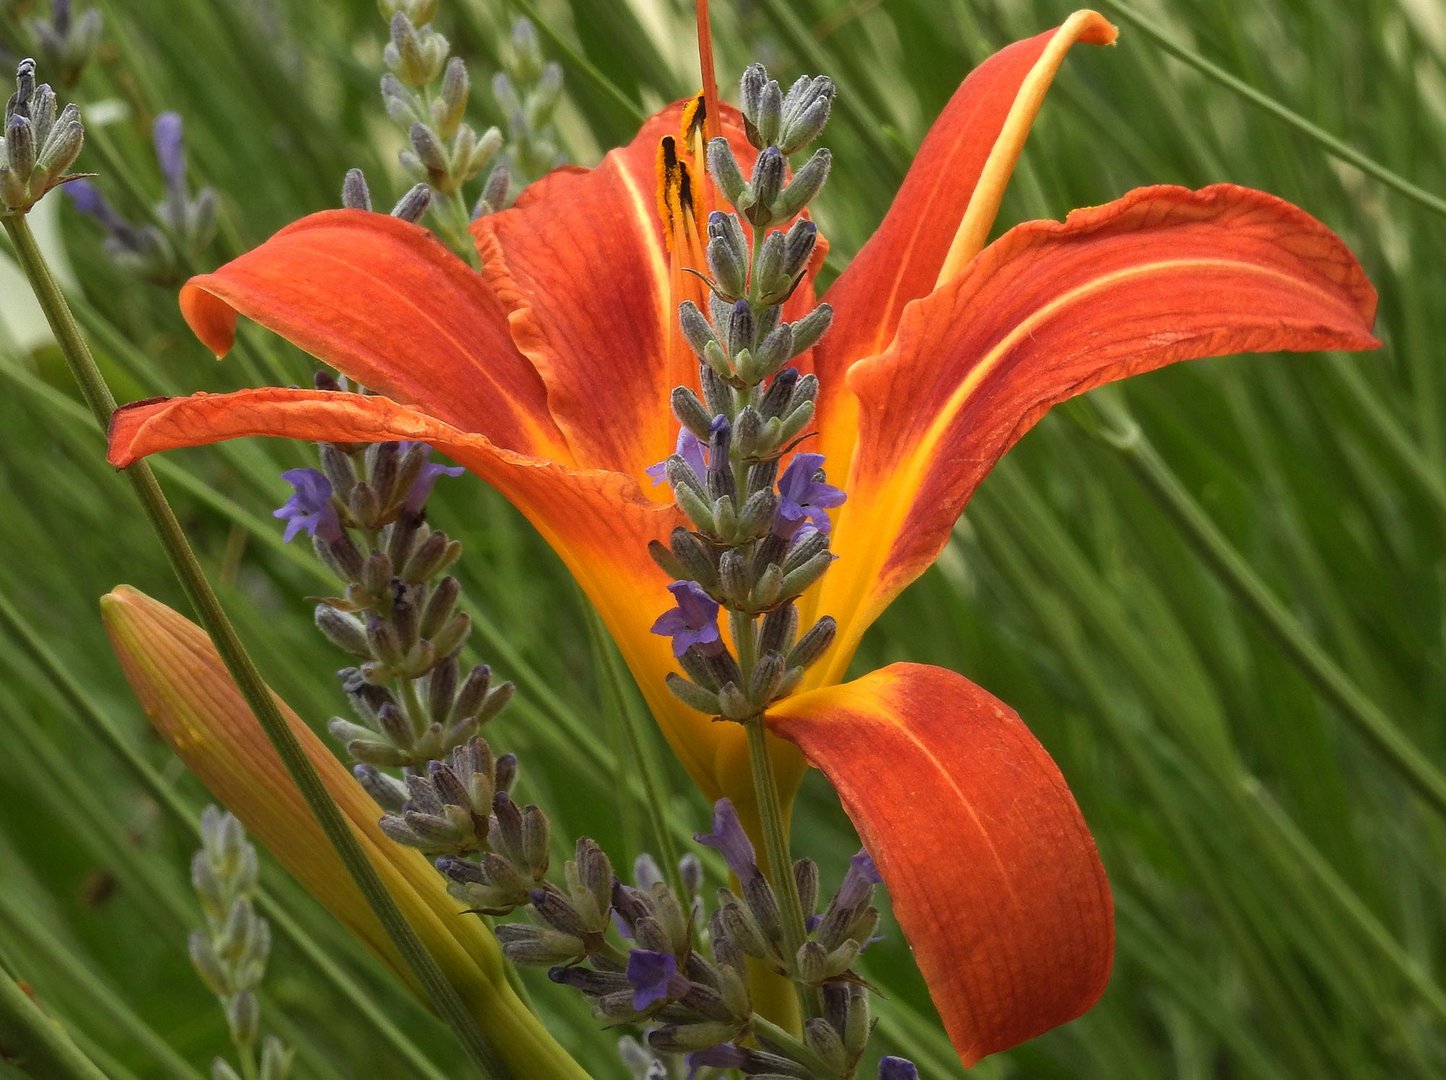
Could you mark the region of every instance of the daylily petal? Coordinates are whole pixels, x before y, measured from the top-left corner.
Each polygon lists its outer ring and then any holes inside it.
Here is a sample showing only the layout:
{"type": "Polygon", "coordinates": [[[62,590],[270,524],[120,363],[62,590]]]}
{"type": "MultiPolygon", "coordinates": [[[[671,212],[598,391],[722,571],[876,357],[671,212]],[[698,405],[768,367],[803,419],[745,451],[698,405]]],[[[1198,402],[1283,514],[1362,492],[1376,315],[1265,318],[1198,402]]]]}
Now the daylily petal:
{"type": "Polygon", "coordinates": [[[795,743],[832,782],[879,871],[950,1038],[966,1066],[1083,1014],[1099,997],[1108,979],[1113,949],[1113,908],[1107,880],[1087,826],[1056,764],[1011,709],[956,673],[929,666],[897,663],[852,682],[788,698],[769,714],[769,729],[795,743]]]}
{"type": "Polygon", "coordinates": [[[219,356],[231,349],[237,313],[248,316],[372,390],[419,407],[457,427],[482,433],[505,448],[569,463],[573,456],[549,415],[543,381],[511,342],[503,309],[486,283],[421,227],[381,214],[341,209],[314,214],[281,230],[265,243],[211,273],[192,278],[180,293],[181,310],[198,337],[219,356]]]}
{"type": "MultiPolygon", "coordinates": [[[[101,600],[102,617],[126,675],[153,725],[202,783],[303,886],[419,995],[411,974],[319,826],[201,628],[159,602],[125,585],[101,600]]],[[[486,1033],[518,1075],[586,1076],[554,1041],[508,985],[498,944],[480,920],[465,915],[461,904],[448,895],[444,881],[420,852],[393,843],[380,831],[378,808],[346,769],[284,703],[284,717],[387,888],[486,1033]]]]}
{"type": "Polygon", "coordinates": [[[609,152],[595,169],[558,169],[529,187],[513,209],[479,219],[474,228],[487,277],[507,308],[512,337],[546,382],[551,410],[582,463],[640,477],[644,467],[668,456],[676,429],[667,405],[672,386],[696,381],[666,363],[670,320],[676,321],[668,256],[658,209],[656,163],[660,139],[679,134],[681,104],[673,104],[647,121],[629,145],[609,152]]]}
{"type": "Polygon", "coordinates": [[[1228,184],[1193,191],[1175,187],[1141,188],[1108,205],[1072,212],[1064,223],[1041,221],[1018,226],[980,254],[961,277],[908,309],[888,350],[849,369],[848,384],[860,402],[860,443],[848,484],[849,500],[835,515],[834,545],[839,561],[824,580],[815,608],[839,619],[839,639],[820,681],[839,679],[863,631],[884,607],[936,557],[969,496],[1001,455],[1053,405],[1098,385],[1182,360],[1235,352],[1369,348],[1380,344],[1370,334],[1376,294],[1341,240],[1305,212],[1273,196],[1228,184]]]}
{"type": "MultiPolygon", "coordinates": [[[[658,205],[657,154],[663,136],[679,136],[683,103],[673,103],[648,120],[628,146],[611,151],[595,169],[559,169],[531,185],[511,210],[480,218],[473,228],[484,263],[484,274],[507,309],[512,336],[546,382],[550,409],[582,466],[618,471],[642,481],[647,467],[669,456],[678,427],[668,404],[675,385],[697,386],[697,359],[680,341],[676,293],[658,205]]],[[[742,119],[734,108],[723,107],[720,126],[746,169],[755,155],[742,136],[742,119]]],[[[798,316],[812,295],[806,286],[791,300],[785,315],[798,316]]],[[[812,265],[820,266],[826,246],[820,245],[812,265]]]]}
{"type": "Polygon", "coordinates": [[[814,353],[814,367],[822,382],[819,410],[822,450],[839,476],[847,470],[855,425],[854,401],[844,387],[844,373],[855,360],[881,351],[891,341],[906,304],[933,291],[951,245],[996,144],[1005,160],[992,162],[987,192],[981,188],[975,213],[987,231],[1024,136],[1065,53],[1074,43],[1107,44],[1114,42],[1117,30],[1096,12],[1082,10],[1060,27],[1008,46],[981,63],[966,78],[929,130],[883,222],[826,293],[825,300],[835,307],[834,323],[814,353]]]}
{"type": "MultiPolygon", "coordinates": [[[[736,725],[719,723],[682,705],[666,688],[665,676],[677,667],[667,640],[648,631],[666,604],[668,579],[647,554],[649,540],[664,540],[680,519],[674,506],[648,502],[631,478],[599,470],[579,471],[498,448],[481,436],[462,432],[430,416],[380,396],[272,388],[133,403],[118,410],[112,422],[109,462],[119,467],[156,452],[246,436],[272,436],[310,441],[365,442],[396,440],[423,441],[444,452],[502,492],[528,518],[558,554],[595,606],[620,648],[659,725],[684,766],[710,799],[732,796],[746,825],[753,829],[757,816],[743,731],[736,725]]],[[[800,757],[790,746],[777,746],[775,764],[790,794],[804,771],[800,757]]]]}

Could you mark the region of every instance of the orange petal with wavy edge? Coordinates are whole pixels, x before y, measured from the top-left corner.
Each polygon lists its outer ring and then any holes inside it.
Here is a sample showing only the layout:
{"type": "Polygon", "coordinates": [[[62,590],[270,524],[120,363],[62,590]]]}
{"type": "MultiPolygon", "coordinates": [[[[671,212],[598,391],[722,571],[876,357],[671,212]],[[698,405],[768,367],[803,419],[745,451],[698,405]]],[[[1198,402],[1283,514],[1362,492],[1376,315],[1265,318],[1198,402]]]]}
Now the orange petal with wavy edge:
{"type": "Polygon", "coordinates": [[[884,607],[936,557],[969,496],[1000,456],[1053,405],[1098,385],[1183,360],[1227,353],[1371,348],[1376,294],[1344,243],[1310,215],[1275,197],[1231,184],[1194,191],[1173,187],[1141,188],[1105,206],[1075,211],[1063,222],[1035,221],[1015,228],[976,257],[962,277],[908,308],[890,349],[851,368],[847,381],[861,404],[859,448],[848,484],[849,500],[837,515],[834,548],[840,559],[824,580],[816,608],[840,619],[840,639],[822,680],[838,679],[862,632],[884,607]]]}
{"type": "Polygon", "coordinates": [[[478,432],[510,450],[570,463],[572,454],[549,414],[543,382],[508,336],[505,313],[487,284],[424,229],[384,214],[341,209],[314,214],[281,230],[262,245],[210,273],[191,278],[180,294],[181,310],[197,336],[219,356],[231,349],[237,313],[250,317],[368,388],[419,408],[457,427],[478,432]]]}
{"type": "Polygon", "coordinates": [[[895,664],[852,682],[787,699],[768,715],[770,730],[794,742],[832,782],[888,890],[897,917],[955,1048],[966,1066],[1080,1016],[1100,997],[1108,979],[1113,953],[1113,904],[1092,837],[1058,768],[1014,711],[956,673],[925,665],[895,664]]]}
{"type": "MultiPolygon", "coordinates": [[[[112,420],[110,462],[119,467],[156,452],[246,436],[271,436],[311,441],[360,442],[407,439],[428,442],[497,488],[528,518],[558,554],[598,610],[624,656],[664,734],[691,776],[712,799],[727,793],[736,800],[745,819],[754,814],[745,738],[737,725],[719,723],[682,705],[665,687],[665,675],[677,668],[667,639],[648,632],[653,622],[669,605],[666,577],[646,552],[650,539],[664,540],[680,518],[672,506],[647,502],[630,478],[602,471],[578,471],[501,450],[483,437],[459,431],[423,413],[378,396],[274,388],[142,402],[120,408],[112,420]]],[[[779,772],[795,783],[802,774],[802,762],[790,747],[779,747],[775,756],[779,772]]]]}
{"type": "Polygon", "coordinates": [[[1097,13],[1083,10],[1060,27],[1010,45],[984,61],[969,74],[929,130],[883,222],[824,296],[836,308],[833,326],[815,351],[814,364],[821,381],[819,408],[822,449],[837,477],[846,474],[852,449],[856,415],[853,400],[844,385],[844,373],[855,360],[882,351],[892,339],[906,304],[932,292],[970,202],[987,233],[1022,140],[1065,53],[1075,43],[1111,44],[1117,30],[1097,13]],[[993,175],[974,201],[987,161],[993,175]],[[1004,160],[989,162],[998,145],[1004,160]]]}

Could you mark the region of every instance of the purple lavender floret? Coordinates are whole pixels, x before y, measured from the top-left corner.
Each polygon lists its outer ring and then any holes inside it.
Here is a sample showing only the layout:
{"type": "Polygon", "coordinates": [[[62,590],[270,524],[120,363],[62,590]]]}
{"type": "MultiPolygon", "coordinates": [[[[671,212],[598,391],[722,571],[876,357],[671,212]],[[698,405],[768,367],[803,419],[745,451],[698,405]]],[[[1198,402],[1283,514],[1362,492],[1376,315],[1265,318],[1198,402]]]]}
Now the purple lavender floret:
{"type": "MultiPolygon", "coordinates": [[[[707,466],[705,445],[687,428],[680,428],[674,454],[680,456],[702,482],[705,476],[707,466]]],[[[665,460],[647,468],[645,472],[655,485],[666,480],[667,458],[665,460]]]]}
{"type": "MultiPolygon", "coordinates": [[[[404,504],[404,510],[410,514],[418,514],[430,496],[437,480],[442,476],[459,477],[467,470],[461,466],[445,466],[439,463],[428,461],[422,467],[408,491],[404,504]]],[[[421,445],[425,454],[431,454],[431,449],[428,444],[403,441],[398,444],[399,455],[404,456],[415,446],[421,445]]]]}
{"type": "Polygon", "coordinates": [[[919,1080],[919,1074],[916,1066],[906,1059],[892,1056],[885,1056],[880,1059],[878,1075],[878,1080],[919,1080]]]}
{"type": "Polygon", "coordinates": [[[672,954],[645,950],[634,950],[629,954],[626,972],[627,981],[634,987],[633,1008],[640,1013],[656,1003],[683,996],[689,988],[688,980],[678,974],[676,958],[672,954]]]}
{"type": "Polygon", "coordinates": [[[159,166],[170,190],[176,193],[184,193],[186,168],[183,147],[183,131],[181,115],[173,111],[165,111],[157,116],[153,125],[153,141],[159,166]]]}
{"type": "Polygon", "coordinates": [[[851,857],[850,866],[840,887],[838,895],[838,904],[849,908],[860,907],[867,903],[871,898],[873,886],[882,883],[882,878],[868,853],[861,849],[858,853],[851,857]]]}
{"type": "Polygon", "coordinates": [[[824,460],[824,455],[813,453],[800,453],[795,456],[778,481],[779,504],[773,532],[784,538],[791,538],[801,529],[809,526],[826,535],[830,532],[831,523],[826,510],[838,506],[846,500],[846,493],[822,479],[821,470],[824,460]]]}
{"type": "Polygon", "coordinates": [[[273,512],[273,517],[288,521],[283,538],[288,543],[302,530],[322,540],[333,541],[341,537],[342,531],[337,512],[331,501],[332,485],[318,469],[302,468],[285,471],[281,477],[293,486],[294,493],[283,506],[273,512]]]}
{"type": "Polygon", "coordinates": [[[743,829],[731,800],[722,797],[715,804],[712,822],[714,831],[710,834],[695,834],[694,839],[699,843],[719,850],[732,873],[742,882],[750,881],[759,875],[754,848],[743,829]]]}
{"type": "Polygon", "coordinates": [[[651,627],[651,633],[671,637],[674,656],[681,657],[691,647],[696,646],[705,654],[714,655],[723,648],[717,621],[719,606],[696,582],[680,581],[667,586],[674,598],[677,607],[662,614],[651,627]]]}

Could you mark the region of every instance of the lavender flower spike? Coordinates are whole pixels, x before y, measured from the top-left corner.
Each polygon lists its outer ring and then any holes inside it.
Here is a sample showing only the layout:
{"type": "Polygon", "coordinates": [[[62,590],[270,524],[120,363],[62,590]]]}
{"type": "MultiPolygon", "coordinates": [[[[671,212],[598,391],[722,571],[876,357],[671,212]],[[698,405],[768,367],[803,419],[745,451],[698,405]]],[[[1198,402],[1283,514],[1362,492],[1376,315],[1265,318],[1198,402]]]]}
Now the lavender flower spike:
{"type": "Polygon", "coordinates": [[[780,499],[773,532],[784,538],[792,537],[806,523],[826,535],[830,532],[831,522],[825,510],[841,505],[848,497],[842,490],[826,482],[822,476],[823,455],[814,453],[798,453],[780,477],[778,485],[780,499]]]}
{"type": "Polygon", "coordinates": [[[639,1012],[644,1011],[654,1004],[682,996],[688,991],[690,985],[687,979],[678,974],[676,958],[672,954],[638,949],[629,954],[625,976],[634,989],[633,1008],[639,1012]]]}
{"type": "Polygon", "coordinates": [[[667,586],[675,598],[676,607],[660,616],[651,627],[651,633],[671,637],[674,656],[681,657],[691,647],[696,646],[705,654],[713,655],[723,649],[717,620],[719,606],[696,582],[680,581],[667,586]]]}
{"type": "Polygon", "coordinates": [[[743,829],[731,800],[722,797],[715,804],[712,823],[714,831],[710,834],[695,834],[694,839],[699,843],[719,850],[732,873],[738,878],[741,883],[750,881],[759,876],[754,848],[743,829]]]}
{"type": "Polygon", "coordinates": [[[337,512],[331,501],[332,484],[318,469],[302,468],[285,471],[281,476],[294,487],[294,493],[284,505],[273,512],[273,516],[288,521],[283,538],[288,543],[302,530],[323,540],[332,541],[339,539],[342,531],[337,512]]]}

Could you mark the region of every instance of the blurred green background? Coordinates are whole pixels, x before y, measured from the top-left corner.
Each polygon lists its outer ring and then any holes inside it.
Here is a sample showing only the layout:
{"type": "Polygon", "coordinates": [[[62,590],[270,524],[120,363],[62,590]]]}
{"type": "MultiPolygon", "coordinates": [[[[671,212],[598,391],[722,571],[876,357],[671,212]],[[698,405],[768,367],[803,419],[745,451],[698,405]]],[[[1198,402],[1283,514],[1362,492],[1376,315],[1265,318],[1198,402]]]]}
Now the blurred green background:
{"type": "MultiPolygon", "coordinates": [[[[995,1077],[1429,1077],[1446,1075],[1446,883],[1443,548],[1446,531],[1446,259],[1446,130],[1446,8],[1437,0],[1137,0],[1100,6],[1122,29],[1118,49],[1076,49],[1051,92],[1001,214],[1001,225],[1107,201],[1138,184],[1239,181],[1302,205],[1347,239],[1381,293],[1380,353],[1220,360],[1176,367],[1060,408],[1022,442],[973,500],[941,560],[870,632],[856,670],[907,657],[960,670],[1018,709],[1061,765],[1096,835],[1118,902],[1118,953],[1110,990],[1087,1017],[979,1067],[995,1077]]],[[[25,980],[112,1077],[191,1077],[227,1049],[224,1022],[187,962],[184,931],[200,922],[185,876],[194,834],[161,795],[197,814],[206,796],[148,733],[98,625],[96,597],[123,581],[184,608],[162,557],[12,276],[0,266],[0,595],[16,617],[0,618],[0,967],[25,980]],[[137,772],[98,732],[116,727],[149,770],[137,772]]],[[[219,192],[223,229],[196,269],[217,265],[304,213],[336,205],[344,170],[361,165],[384,206],[406,189],[395,155],[403,142],[376,95],[386,26],[369,0],[101,0],[103,45],[73,91],[89,122],[83,167],[123,211],[140,220],[162,191],[148,130],[162,108],[184,115],[193,180],[219,192]]],[[[1068,4],[1030,0],[713,0],[721,82],[759,58],[782,80],[823,71],[841,85],[827,137],[837,165],[816,212],[841,266],[880,219],[926,127],[968,69],[1000,46],[1063,21],[1068,4]]],[[[560,852],[581,831],[621,854],[646,837],[644,813],[624,768],[619,720],[576,593],[558,562],[507,504],[469,478],[440,485],[430,518],[468,544],[461,574],[481,629],[474,648],[521,690],[488,739],[522,755],[525,793],[552,813],[560,852]]],[[[332,675],[339,657],[311,628],[308,602],[326,583],[305,545],[283,546],[269,512],[288,494],[278,472],[311,461],[307,447],[252,440],[170,455],[156,465],[202,559],[273,687],[318,727],[345,706],[332,675]]],[[[545,50],[567,73],[561,129],[571,160],[586,164],[630,136],[642,112],[695,89],[691,7],[680,0],[443,0],[438,25],[472,69],[474,123],[500,122],[485,89],[515,16],[539,17],[545,50]]],[[[451,1038],[273,867],[266,888],[286,917],[265,987],[263,1025],[299,1047],[299,1077],[461,1075],[451,1038]]],[[[70,266],[71,299],[119,398],[310,380],[310,360],[250,327],[236,356],[217,366],[183,326],[171,288],[129,279],[101,254],[99,229],[52,195],[37,220],[70,266]]],[[[864,967],[881,992],[879,1049],[913,1057],[926,1077],[962,1076],[895,926],[864,967]]],[[[812,775],[801,802],[795,847],[822,861],[830,888],[856,842],[826,783],[812,775]]],[[[605,1033],[574,998],[528,976],[539,1007],[598,1077],[624,1075],[605,1033]]],[[[0,0],[0,53],[25,55],[41,4],[0,0]]],[[[680,828],[704,824],[707,809],[668,760],[680,828]]]]}

